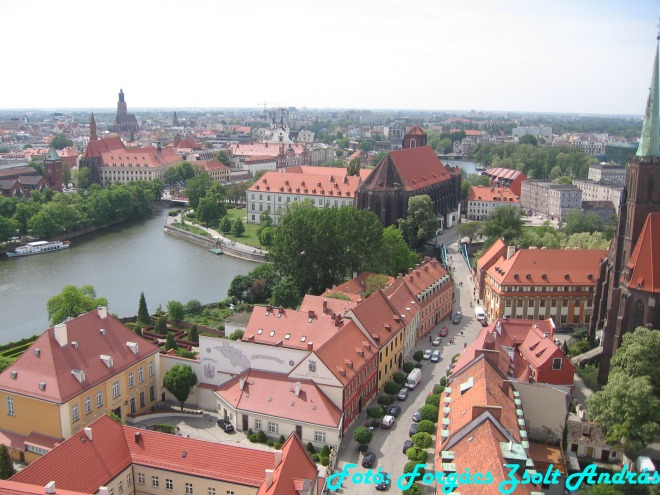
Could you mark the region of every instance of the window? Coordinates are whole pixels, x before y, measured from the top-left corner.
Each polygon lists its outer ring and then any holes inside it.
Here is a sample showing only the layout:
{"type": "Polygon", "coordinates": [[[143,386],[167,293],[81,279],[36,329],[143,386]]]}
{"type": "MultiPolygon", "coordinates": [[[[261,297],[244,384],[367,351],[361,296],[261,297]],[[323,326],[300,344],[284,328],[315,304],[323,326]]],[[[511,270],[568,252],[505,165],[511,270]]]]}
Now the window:
{"type": "Polygon", "coordinates": [[[643,301],[639,298],[635,303],[633,313],[633,327],[643,326],[645,309],[643,301]]]}
{"type": "Polygon", "coordinates": [[[568,307],[568,301],[567,299],[563,299],[562,302],[562,307],[568,307]]]}
{"type": "Polygon", "coordinates": [[[110,488],[108,492],[108,495],[114,495],[114,488],[110,488]]]}
{"type": "Polygon", "coordinates": [[[140,367],[138,370],[138,382],[141,383],[144,381],[144,374],[143,367],[140,367]]]}
{"type": "Polygon", "coordinates": [[[139,395],[140,408],[144,408],[146,404],[145,401],[145,395],[144,391],[141,391],[139,395]]]}
{"type": "Polygon", "coordinates": [[[261,420],[259,419],[255,419],[255,429],[260,430],[261,430],[261,420]]]}
{"type": "Polygon", "coordinates": [[[193,487],[192,483],[185,483],[185,494],[188,495],[193,495],[193,487]]]}
{"type": "Polygon", "coordinates": [[[6,404],[7,414],[11,416],[14,416],[15,414],[13,397],[9,396],[7,396],[6,400],[6,404]]]}
{"type": "Polygon", "coordinates": [[[166,479],[166,481],[165,486],[166,490],[171,491],[173,490],[173,480],[171,479],[166,479]]]}
{"type": "Polygon", "coordinates": [[[77,404],[73,404],[75,405],[72,405],[72,421],[78,421],[80,418],[79,413],[79,409],[77,404]]]}
{"type": "Polygon", "coordinates": [[[541,299],[539,305],[541,307],[545,307],[546,303],[545,299],[541,299]]]}
{"type": "Polygon", "coordinates": [[[138,473],[137,482],[139,484],[144,485],[145,483],[145,477],[144,473],[138,473]]]}
{"type": "Polygon", "coordinates": [[[131,473],[128,473],[127,476],[127,484],[128,486],[132,486],[132,477],[131,473]]]}
{"type": "Polygon", "coordinates": [[[153,362],[149,362],[148,365],[148,375],[149,377],[153,377],[154,372],[153,371],[153,362]]]}
{"type": "Polygon", "coordinates": [[[120,393],[120,385],[118,380],[112,383],[112,389],[113,399],[115,399],[119,397],[120,393]]]}
{"type": "Polygon", "coordinates": [[[268,431],[271,433],[279,433],[279,426],[277,423],[269,422],[268,423],[268,431]]]}
{"type": "Polygon", "coordinates": [[[556,299],[552,299],[551,302],[551,307],[556,307],[557,305],[557,301],[556,299]]]}
{"type": "MultiPolygon", "coordinates": [[[[215,488],[211,487],[209,487],[207,493],[207,495],[216,495],[216,493],[215,488]]],[[[229,491],[226,492],[229,493],[229,491]]]]}
{"type": "Polygon", "coordinates": [[[553,370],[561,370],[562,368],[562,359],[560,358],[553,358],[552,367],[553,370]]]}
{"type": "Polygon", "coordinates": [[[98,391],[96,394],[96,407],[99,408],[103,406],[103,396],[102,391],[98,391]]]}
{"type": "Polygon", "coordinates": [[[90,397],[86,397],[84,401],[85,410],[85,414],[90,414],[92,410],[91,399],[90,397]]]}
{"type": "Polygon", "coordinates": [[[315,431],[314,435],[315,439],[316,442],[325,443],[326,441],[326,434],[325,432],[315,431]]]}
{"type": "Polygon", "coordinates": [[[152,487],[157,488],[159,487],[159,480],[158,476],[152,476],[152,487]]]}
{"type": "Polygon", "coordinates": [[[120,480],[118,483],[118,493],[121,494],[123,493],[123,481],[120,480]]]}
{"type": "Polygon", "coordinates": [[[27,445],[26,448],[27,451],[38,454],[39,455],[44,455],[49,452],[48,451],[48,450],[38,447],[31,445],[27,445]]]}
{"type": "Polygon", "coordinates": [[[133,388],[135,384],[134,381],[134,374],[133,372],[129,372],[128,375],[128,384],[129,388],[133,388]]]}
{"type": "Polygon", "coordinates": [[[151,385],[149,389],[150,395],[150,400],[152,403],[155,399],[155,389],[154,385],[151,385]]]}

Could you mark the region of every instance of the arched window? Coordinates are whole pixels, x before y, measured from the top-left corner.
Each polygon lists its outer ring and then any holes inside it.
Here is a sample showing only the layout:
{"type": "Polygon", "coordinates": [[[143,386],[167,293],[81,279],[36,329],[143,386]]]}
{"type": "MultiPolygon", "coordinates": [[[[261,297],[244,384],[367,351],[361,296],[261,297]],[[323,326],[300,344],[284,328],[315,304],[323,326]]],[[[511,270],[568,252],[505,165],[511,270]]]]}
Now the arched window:
{"type": "Polygon", "coordinates": [[[654,177],[655,176],[651,175],[648,180],[648,184],[647,201],[651,201],[653,200],[654,190],[654,177]]]}
{"type": "Polygon", "coordinates": [[[639,326],[643,326],[644,322],[645,305],[641,299],[638,299],[635,303],[634,307],[633,318],[633,330],[639,326]]]}
{"type": "Polygon", "coordinates": [[[410,142],[410,148],[415,148],[416,146],[416,141],[415,139],[411,139],[410,142]]]}

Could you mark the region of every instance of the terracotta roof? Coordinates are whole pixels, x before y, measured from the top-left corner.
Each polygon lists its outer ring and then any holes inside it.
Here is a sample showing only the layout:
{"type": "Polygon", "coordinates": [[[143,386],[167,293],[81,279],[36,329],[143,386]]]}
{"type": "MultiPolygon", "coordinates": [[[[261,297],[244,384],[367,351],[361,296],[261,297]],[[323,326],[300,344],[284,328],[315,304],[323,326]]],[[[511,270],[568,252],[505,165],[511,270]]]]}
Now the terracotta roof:
{"type": "Polygon", "coordinates": [[[258,490],[257,495],[298,495],[302,492],[314,495],[314,491],[310,490],[317,486],[316,492],[324,486],[325,479],[318,476],[318,468],[305,449],[297,435],[291,434],[282,447],[282,460],[274,470],[272,484],[267,487],[265,482],[258,490]],[[305,487],[309,487],[306,491],[305,487]]]}
{"type": "Polygon", "coordinates": [[[359,324],[376,342],[379,347],[383,347],[401,331],[404,325],[402,320],[396,310],[389,302],[385,295],[381,290],[377,290],[352,310],[352,313],[359,324]]]}
{"type": "Polygon", "coordinates": [[[631,271],[629,280],[625,282],[628,287],[641,290],[645,292],[660,293],[660,212],[655,212],[648,215],[633,251],[627,265],[627,269],[631,271]]]}
{"type": "Polygon", "coordinates": [[[364,182],[363,187],[372,190],[394,190],[399,188],[405,191],[413,191],[450,180],[452,174],[447,168],[437,157],[433,148],[426,146],[391,151],[378,163],[370,175],[364,182]]]}
{"type": "Polygon", "coordinates": [[[339,426],[341,418],[341,412],[314,382],[310,380],[297,380],[288,378],[286,374],[254,370],[249,370],[244,373],[235,377],[216,388],[215,393],[221,397],[233,407],[244,412],[262,414],[295,422],[302,422],[316,424],[335,428],[339,426]],[[300,390],[297,396],[294,391],[296,381],[300,383],[300,390]],[[244,380],[243,389],[240,384],[244,380]]]}
{"type": "Polygon", "coordinates": [[[478,266],[483,269],[483,268],[487,269],[498,259],[506,253],[507,249],[507,245],[502,238],[498,238],[486,251],[478,260],[478,266]]]}
{"type": "Polygon", "coordinates": [[[345,168],[325,168],[325,173],[321,174],[311,173],[307,170],[301,173],[289,172],[283,173],[270,171],[266,173],[255,183],[246,190],[252,192],[269,192],[274,193],[278,192],[285,193],[343,198],[354,198],[356,190],[361,181],[360,177],[347,175],[345,168]]]}
{"type": "MultiPolygon", "coordinates": [[[[278,157],[280,148],[278,143],[231,143],[228,148],[232,155],[238,157],[263,156],[278,157]]],[[[292,144],[287,144],[284,150],[292,149],[297,154],[301,154],[304,149],[304,145],[292,144]]]]}
{"type": "Polygon", "coordinates": [[[410,289],[416,296],[419,295],[436,282],[444,277],[448,277],[449,275],[443,265],[434,258],[432,259],[428,258],[413,268],[409,269],[408,273],[402,276],[410,289]]]}
{"type": "Polygon", "coordinates": [[[507,260],[503,256],[487,270],[488,275],[501,285],[526,286],[595,286],[598,277],[600,260],[606,255],[607,250],[591,250],[573,249],[569,250],[547,249],[530,249],[520,249],[507,260]]]}
{"type": "Polygon", "coordinates": [[[343,385],[348,384],[351,380],[357,376],[378,351],[375,346],[365,345],[367,342],[365,336],[354,322],[349,322],[315,354],[328,368],[343,385]]]}
{"type": "Polygon", "coordinates": [[[412,320],[420,310],[419,304],[416,298],[416,295],[408,284],[404,278],[395,280],[393,284],[384,291],[387,298],[399,314],[404,317],[406,322],[411,322],[412,320]]]}
{"type": "MultiPolygon", "coordinates": [[[[296,165],[298,166],[287,167],[283,169],[284,173],[294,173],[315,174],[326,175],[331,174],[336,176],[345,175],[346,171],[345,167],[340,167],[306,166],[296,165]]],[[[367,168],[361,168],[359,172],[359,177],[363,180],[367,178],[372,170],[367,168]]]]}
{"type": "MultiPolygon", "coordinates": [[[[35,485],[6,480],[0,480],[0,495],[23,495],[27,494],[32,495],[42,495],[45,493],[44,486],[39,485],[35,485]]],[[[98,492],[98,487],[93,491],[83,493],[83,492],[60,489],[58,484],[56,484],[57,491],[57,495],[90,495],[98,492]]]]}
{"type": "Polygon", "coordinates": [[[100,157],[102,153],[114,150],[124,150],[124,145],[120,138],[116,135],[109,135],[109,136],[100,138],[96,140],[90,140],[83,154],[83,158],[89,158],[100,157]]]}
{"type": "Polygon", "coordinates": [[[555,357],[560,357],[559,353],[564,356],[563,351],[555,344],[550,332],[546,338],[544,332],[535,326],[532,326],[529,330],[525,339],[519,347],[520,352],[526,361],[536,368],[540,367],[555,357]]]}
{"type": "Polygon", "coordinates": [[[107,380],[121,371],[158,352],[158,347],[138,336],[109,313],[103,320],[99,315],[100,311],[96,310],[66,322],[66,345],[60,346],[55,337],[55,328],[50,328],[45,332],[4,372],[0,376],[0,389],[60,404],[107,380]],[[72,373],[73,369],[85,371],[85,379],[81,383],[72,373]],[[108,367],[102,359],[101,355],[112,356],[112,367],[108,367]],[[128,341],[139,344],[135,355],[127,345],[128,341]],[[16,378],[12,378],[12,371],[16,371],[16,378]]]}
{"type": "Polygon", "coordinates": [[[199,143],[195,142],[192,136],[188,135],[182,140],[177,143],[176,147],[179,149],[184,149],[201,150],[203,146],[199,143]]]}
{"type": "Polygon", "coordinates": [[[255,306],[242,339],[244,341],[304,350],[317,350],[335,334],[343,324],[341,317],[335,318],[331,315],[324,314],[317,312],[303,311],[280,308],[275,308],[271,306],[255,306]]]}
{"type": "Polygon", "coordinates": [[[506,188],[483,186],[471,186],[469,190],[468,201],[500,202],[505,203],[519,203],[520,201],[518,196],[511,191],[511,189],[506,188]]]}
{"type": "Polygon", "coordinates": [[[106,151],[101,153],[101,160],[104,167],[114,167],[119,168],[123,165],[128,166],[130,163],[132,167],[142,167],[154,168],[166,165],[177,164],[181,162],[181,156],[176,154],[173,150],[166,148],[159,150],[155,147],[132,147],[119,150],[106,151]]]}
{"type": "Polygon", "coordinates": [[[203,167],[205,171],[224,170],[230,170],[229,168],[220,162],[216,159],[209,160],[201,160],[193,162],[193,166],[199,166],[203,167]]]}
{"type": "Polygon", "coordinates": [[[492,167],[485,170],[484,174],[497,180],[504,179],[510,181],[517,179],[519,177],[523,176],[523,181],[525,177],[526,178],[522,172],[517,170],[510,169],[504,168],[494,168],[492,167]]]}
{"type": "MultiPolygon", "coordinates": [[[[330,289],[325,292],[324,295],[331,294],[340,294],[348,297],[353,301],[358,301],[364,298],[364,293],[365,295],[367,281],[374,276],[378,276],[378,274],[367,272],[363,272],[341,284],[330,289]]],[[[387,276],[387,285],[390,285],[396,280],[392,277],[387,276]]]]}
{"type": "Polygon", "coordinates": [[[426,135],[426,134],[419,126],[415,125],[413,126],[412,126],[406,130],[406,134],[413,135],[426,135]]]}
{"type": "Polygon", "coordinates": [[[358,305],[356,301],[348,301],[337,299],[330,297],[318,296],[307,294],[304,297],[299,309],[300,311],[307,312],[311,310],[317,313],[324,313],[330,315],[336,314],[343,315],[347,311],[358,305]]]}

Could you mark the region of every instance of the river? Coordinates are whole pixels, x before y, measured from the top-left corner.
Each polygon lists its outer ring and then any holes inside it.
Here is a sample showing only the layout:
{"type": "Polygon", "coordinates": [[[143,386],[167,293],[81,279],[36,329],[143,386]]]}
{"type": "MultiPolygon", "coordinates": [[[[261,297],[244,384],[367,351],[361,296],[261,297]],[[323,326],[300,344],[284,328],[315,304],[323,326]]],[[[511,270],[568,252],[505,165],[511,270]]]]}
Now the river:
{"type": "Polygon", "coordinates": [[[42,333],[49,327],[46,304],[49,298],[59,293],[65,285],[81,286],[87,284],[94,286],[97,295],[107,298],[110,312],[121,317],[132,316],[137,313],[140,292],[144,292],[150,313],[160,305],[165,308],[168,301],[177,300],[185,303],[193,298],[205,303],[216,302],[225,298],[231,281],[236,275],[248,273],[256,264],[225,256],[216,256],[203,248],[165,234],[162,229],[168,210],[162,210],[147,218],[109,228],[102,231],[72,240],[70,249],[39,255],[17,258],[0,257],[0,344],[42,333]]]}

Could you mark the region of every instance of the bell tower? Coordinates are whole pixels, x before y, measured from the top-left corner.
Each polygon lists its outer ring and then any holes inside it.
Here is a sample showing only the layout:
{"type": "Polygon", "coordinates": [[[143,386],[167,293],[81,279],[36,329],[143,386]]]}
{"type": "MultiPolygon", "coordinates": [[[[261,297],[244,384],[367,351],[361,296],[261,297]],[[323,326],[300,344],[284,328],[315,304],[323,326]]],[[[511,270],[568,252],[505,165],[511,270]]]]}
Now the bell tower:
{"type": "Polygon", "coordinates": [[[44,178],[48,183],[51,189],[62,192],[62,161],[54,147],[51,146],[47,154],[44,158],[43,164],[44,172],[44,178]]]}

